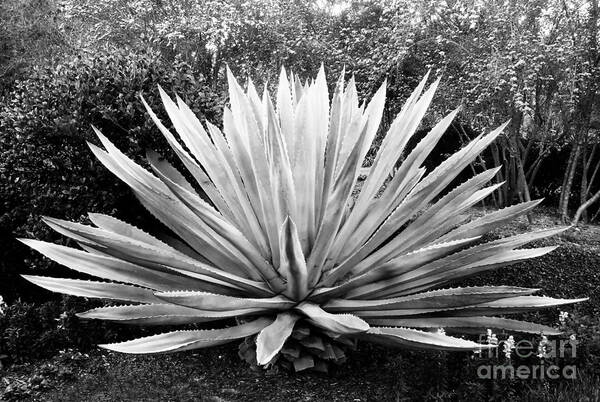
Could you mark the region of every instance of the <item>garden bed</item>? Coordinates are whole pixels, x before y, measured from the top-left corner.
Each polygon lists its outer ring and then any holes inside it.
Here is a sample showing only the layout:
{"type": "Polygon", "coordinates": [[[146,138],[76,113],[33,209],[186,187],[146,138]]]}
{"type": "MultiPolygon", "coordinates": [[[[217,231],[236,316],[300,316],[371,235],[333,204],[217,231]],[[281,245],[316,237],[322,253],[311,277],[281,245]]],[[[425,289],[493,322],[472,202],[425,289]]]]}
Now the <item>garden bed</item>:
{"type": "MultiPolygon", "coordinates": [[[[150,400],[173,401],[201,400],[210,401],[374,401],[431,400],[534,400],[600,400],[600,352],[599,325],[600,301],[600,226],[584,226],[539,243],[562,246],[547,256],[469,279],[468,284],[505,284],[541,288],[541,294],[556,297],[590,297],[589,301],[569,308],[570,317],[565,327],[566,331],[576,334],[581,343],[575,360],[568,362],[577,366],[577,380],[521,379],[490,380],[477,378],[477,367],[486,360],[469,353],[454,353],[396,350],[360,343],[358,350],[351,352],[347,364],[333,369],[329,374],[291,374],[275,370],[253,369],[239,359],[234,344],[197,352],[154,356],[139,356],[123,355],[94,349],[88,354],[70,350],[48,359],[13,365],[3,371],[0,397],[6,400],[89,401],[143,401],[150,400]]],[[[533,226],[524,217],[489,236],[503,236],[513,233],[555,226],[554,218],[549,214],[537,212],[533,226]]],[[[527,318],[544,324],[557,325],[558,310],[552,309],[537,313],[529,314],[527,318]]]]}

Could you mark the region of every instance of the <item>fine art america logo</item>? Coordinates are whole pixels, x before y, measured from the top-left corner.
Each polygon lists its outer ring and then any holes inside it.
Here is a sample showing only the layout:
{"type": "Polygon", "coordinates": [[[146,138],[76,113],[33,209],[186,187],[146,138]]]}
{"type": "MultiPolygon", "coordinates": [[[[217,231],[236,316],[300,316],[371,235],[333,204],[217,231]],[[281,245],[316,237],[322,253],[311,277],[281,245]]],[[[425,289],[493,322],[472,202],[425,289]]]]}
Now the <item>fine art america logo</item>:
{"type": "Polygon", "coordinates": [[[515,342],[513,335],[500,342],[492,331],[488,329],[487,334],[480,335],[480,343],[500,345],[496,348],[488,349],[484,352],[480,350],[477,354],[482,357],[487,357],[486,362],[477,367],[477,376],[482,379],[505,379],[542,380],[547,379],[551,380],[560,378],[569,379],[575,379],[577,375],[576,365],[570,364],[558,364],[554,362],[573,360],[576,356],[578,342],[574,334],[567,339],[549,339],[544,335],[537,341],[523,339],[515,342]],[[514,362],[531,362],[533,357],[534,364],[521,363],[514,362]],[[504,361],[500,362],[501,354],[504,361]]]}

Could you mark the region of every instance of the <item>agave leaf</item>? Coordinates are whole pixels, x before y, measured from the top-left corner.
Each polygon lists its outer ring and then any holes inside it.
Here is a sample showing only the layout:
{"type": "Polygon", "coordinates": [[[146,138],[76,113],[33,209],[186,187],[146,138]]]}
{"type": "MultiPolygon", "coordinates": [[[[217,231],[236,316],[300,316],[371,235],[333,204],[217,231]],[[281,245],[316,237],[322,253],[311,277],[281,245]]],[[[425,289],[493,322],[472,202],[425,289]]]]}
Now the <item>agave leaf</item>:
{"type": "MultiPolygon", "coordinates": [[[[279,222],[275,221],[272,216],[274,205],[270,183],[272,173],[267,159],[266,148],[253,115],[250,102],[228,68],[227,71],[231,107],[233,122],[226,127],[225,134],[238,134],[238,142],[234,136],[229,143],[238,159],[238,163],[251,204],[254,208],[270,248],[270,253],[279,248],[277,243],[278,237],[279,222]],[[237,130],[232,130],[234,124],[237,130]]],[[[271,254],[265,257],[269,258],[271,254]]]]}
{"type": "MultiPolygon", "coordinates": [[[[393,125],[394,131],[389,133],[390,138],[392,135],[407,140],[395,150],[394,155],[386,154],[387,159],[381,162],[377,157],[373,164],[371,173],[367,178],[358,197],[357,201],[344,226],[337,236],[336,245],[332,252],[332,256],[338,257],[344,248],[356,246],[356,244],[348,245],[348,240],[352,234],[356,234],[356,229],[361,220],[367,215],[370,209],[370,204],[397,160],[400,156],[406,142],[414,134],[432,99],[440,80],[437,80],[415,106],[410,108],[409,118],[401,120],[404,124],[393,125]]],[[[413,165],[417,170],[441,136],[445,131],[446,126],[439,125],[424,139],[402,164],[402,169],[407,169],[400,173],[400,177],[410,177],[413,165]]],[[[403,184],[397,179],[391,187],[385,190],[392,192],[403,184]]],[[[443,121],[448,120],[448,126],[455,113],[443,121]]],[[[382,92],[385,97],[385,87],[382,92]]],[[[379,154],[386,151],[380,150],[379,154]]]]}
{"type": "MultiPolygon", "coordinates": [[[[43,221],[54,230],[63,235],[71,238],[82,244],[88,245],[99,250],[118,258],[126,259],[132,262],[142,263],[147,260],[157,262],[154,258],[146,256],[144,252],[140,252],[139,248],[154,250],[155,253],[175,258],[181,255],[176,249],[156,239],[147,239],[142,237],[143,233],[132,236],[126,236],[127,232],[123,234],[118,230],[108,230],[101,226],[96,228],[78,223],[44,216],[43,221]],[[142,256],[139,258],[135,257],[136,253],[142,256]],[[131,254],[128,252],[131,248],[131,254]]],[[[125,229],[131,229],[126,224],[125,229]]]]}
{"type": "Polygon", "coordinates": [[[166,225],[179,235],[197,251],[204,255],[216,266],[234,266],[239,263],[233,256],[227,254],[222,248],[222,240],[207,228],[205,223],[200,219],[172,194],[168,187],[158,179],[123,155],[104,137],[98,134],[101,140],[110,153],[106,153],[95,147],[90,145],[97,157],[116,175],[134,189],[144,205],[166,225]]]}
{"type": "MultiPolygon", "coordinates": [[[[220,154],[215,152],[213,144],[208,134],[200,122],[191,118],[192,115],[184,113],[171,99],[159,85],[159,93],[166,111],[175,129],[185,145],[205,169],[208,175],[212,180],[222,182],[217,178],[222,178],[224,174],[223,169],[224,161],[219,158],[220,154]]],[[[220,191],[221,195],[228,190],[222,189],[226,191],[220,191]]]]}
{"type": "MultiPolygon", "coordinates": [[[[199,254],[188,245],[184,242],[177,238],[164,233],[161,233],[156,237],[161,241],[168,245],[168,246],[189,257],[196,260],[206,264],[210,265],[210,262],[205,258],[199,254]]],[[[86,251],[90,251],[88,249],[84,248],[86,251]]]]}
{"type": "Polygon", "coordinates": [[[125,342],[99,345],[101,347],[106,349],[124,353],[138,354],[167,353],[215,346],[223,344],[255,334],[270,324],[274,320],[263,317],[237,326],[222,329],[206,330],[175,331],[136,339],[125,342]]]}
{"type": "Polygon", "coordinates": [[[475,255],[470,255],[464,258],[452,258],[454,255],[433,262],[406,273],[354,289],[345,295],[349,298],[381,298],[399,296],[420,291],[453,280],[475,274],[482,271],[499,267],[544,255],[555,249],[557,247],[543,247],[545,248],[518,250],[511,250],[495,254],[488,258],[483,257],[479,258],[475,255]]]}
{"type": "Polygon", "coordinates": [[[334,178],[335,168],[337,164],[338,146],[342,122],[341,120],[344,92],[343,86],[344,82],[345,68],[343,68],[339,78],[338,78],[331,103],[329,122],[329,129],[325,145],[325,149],[323,173],[323,186],[322,199],[320,203],[322,207],[318,222],[322,221],[325,210],[329,197],[334,178]]]}
{"type": "MultiPolygon", "coordinates": [[[[88,216],[91,222],[99,228],[125,237],[131,238],[138,241],[161,248],[169,249],[169,245],[156,238],[142,230],[118,219],[104,214],[96,213],[88,213],[88,216]]],[[[52,220],[48,217],[44,217],[47,222],[52,220]]]]}
{"type": "Polygon", "coordinates": [[[79,314],[78,312],[77,316],[84,319],[97,319],[113,321],[124,324],[147,325],[179,325],[213,321],[236,317],[240,317],[258,313],[262,311],[261,309],[253,308],[216,312],[212,311],[206,311],[169,304],[147,304],[143,305],[136,305],[105,307],[92,309],[79,314]]]}
{"type": "Polygon", "coordinates": [[[156,297],[151,289],[121,284],[73,279],[45,277],[41,276],[22,275],[23,278],[41,287],[53,292],[57,292],[71,295],[92,298],[97,298],[121,300],[133,302],[148,303],[159,303],[162,301],[156,297]]]}
{"type": "MultiPolygon", "coordinates": [[[[277,117],[271,99],[267,96],[265,103],[267,118],[267,146],[273,170],[271,191],[273,195],[275,210],[273,211],[275,219],[282,224],[285,216],[291,216],[292,218],[297,215],[296,210],[296,201],[295,186],[287,146],[280,127],[277,123],[277,117]]],[[[274,261],[278,260],[274,258],[279,254],[273,254],[274,261]]]]}
{"type": "Polygon", "coordinates": [[[332,298],[339,297],[358,287],[372,283],[382,279],[392,277],[411,270],[449,254],[461,247],[476,240],[477,238],[465,239],[429,246],[398,257],[384,264],[373,268],[365,273],[355,273],[356,276],[337,286],[331,287],[322,287],[313,292],[313,300],[325,300],[332,298]]]}
{"type": "Polygon", "coordinates": [[[222,247],[236,260],[240,261],[239,268],[253,280],[260,280],[261,277],[269,283],[276,283],[280,281],[275,270],[262,256],[259,252],[244,236],[236,227],[221,219],[219,215],[213,213],[211,209],[201,198],[170,180],[154,165],[154,161],[150,159],[150,164],[154,168],[156,173],[178,198],[200,217],[214,232],[214,236],[219,236],[224,240],[221,240],[222,247]]]}
{"type": "Polygon", "coordinates": [[[499,135],[506,125],[506,124],[486,135],[478,137],[472,141],[456,153],[447,159],[415,186],[401,208],[399,208],[386,220],[382,226],[369,241],[370,247],[366,249],[368,250],[378,246],[385,240],[401,225],[402,225],[417,212],[423,210],[458,174],[461,171],[486,147],[499,135]]]}
{"type": "Polygon", "coordinates": [[[160,292],[156,293],[157,297],[167,302],[202,310],[211,311],[225,311],[254,308],[258,309],[281,310],[293,307],[294,303],[288,299],[282,296],[277,296],[270,298],[255,299],[251,298],[239,298],[204,292],[182,291],[174,292],[160,292]]]}
{"type": "MultiPolygon", "coordinates": [[[[392,278],[386,278],[385,282],[390,286],[395,286],[404,281],[416,286],[416,281],[420,276],[431,275],[435,272],[440,274],[435,280],[447,278],[443,282],[481,271],[474,271],[475,266],[468,264],[477,264],[483,261],[490,262],[487,258],[493,258],[503,251],[518,247],[535,240],[561,233],[566,228],[548,229],[514,236],[486,243],[455,253],[392,278]],[[454,276],[448,275],[448,270],[459,267],[454,276]]],[[[538,250],[517,251],[503,255],[504,259],[498,257],[498,262],[517,262],[524,259],[531,258],[550,252],[552,248],[542,248],[538,250]]],[[[381,283],[373,283],[360,290],[353,293],[353,297],[361,295],[374,291],[379,297],[383,297],[383,287],[381,283]]],[[[434,280],[423,279],[420,285],[433,284],[434,280]]],[[[491,263],[487,265],[488,269],[499,266],[491,263]]],[[[484,263],[478,266],[484,267],[484,263]]]]}
{"type": "MultiPolygon", "coordinates": [[[[260,137],[261,142],[266,145],[265,137],[264,137],[266,130],[266,116],[264,106],[254,84],[252,80],[248,76],[247,81],[246,89],[247,87],[246,96],[248,99],[252,112],[252,114],[258,126],[258,130],[257,133],[260,137]]],[[[266,152],[266,146],[265,149],[266,152]]]]}
{"type": "MultiPolygon", "coordinates": [[[[116,234],[70,222],[53,219],[49,224],[54,228],[60,227],[63,233],[68,234],[69,231],[74,231],[79,235],[84,235],[96,242],[107,246],[106,250],[110,252],[115,250],[120,252],[116,255],[120,258],[127,258],[132,257],[135,263],[153,268],[150,272],[161,270],[171,273],[193,278],[204,283],[203,287],[198,287],[194,289],[213,291],[237,289],[245,289],[253,293],[265,295],[272,293],[262,282],[253,281],[221,270],[206,264],[203,264],[173,250],[161,250],[116,234]]],[[[76,266],[77,260],[63,258],[64,253],[75,253],[77,250],[42,242],[26,240],[30,246],[56,261],[73,269],[78,270],[76,266]],[[61,258],[60,262],[57,258],[61,258]]],[[[93,259],[94,255],[87,253],[78,252],[77,257],[93,259]]],[[[130,283],[136,283],[135,279],[130,283]]],[[[181,281],[177,286],[181,287],[181,281]]]]}
{"type": "Polygon", "coordinates": [[[243,231],[246,237],[255,244],[265,258],[269,256],[269,246],[264,238],[258,216],[253,209],[241,175],[232,151],[226,141],[223,133],[214,125],[207,123],[208,128],[217,147],[232,167],[226,170],[229,177],[229,182],[224,184],[231,186],[240,205],[238,213],[242,215],[236,221],[241,223],[240,229],[244,229],[243,231]]]}
{"type": "Polygon", "coordinates": [[[325,311],[317,305],[309,302],[304,302],[295,307],[296,309],[308,317],[309,322],[316,326],[325,330],[341,334],[354,334],[364,332],[369,329],[369,325],[364,321],[358,317],[347,314],[332,314],[325,311]]]}
{"type": "MultiPolygon", "coordinates": [[[[359,108],[360,112],[356,115],[362,114],[363,118],[366,122],[364,139],[363,140],[361,130],[354,130],[351,125],[349,130],[342,132],[343,136],[338,156],[338,165],[336,169],[336,173],[341,174],[342,164],[354,150],[358,146],[358,155],[359,163],[363,161],[372,143],[380,123],[385,103],[385,95],[388,82],[384,81],[371,99],[366,109],[359,108]]],[[[357,101],[356,96],[356,90],[353,79],[349,84],[350,88],[348,100],[348,106],[353,110],[353,104],[357,101]]],[[[356,121],[356,119],[352,119],[351,122],[356,121]]]]}
{"type": "Polygon", "coordinates": [[[292,100],[292,104],[296,107],[299,102],[306,91],[306,89],[303,85],[299,76],[290,71],[290,87],[292,100]]]}
{"type": "Polygon", "coordinates": [[[194,114],[181,99],[177,97],[177,107],[165,93],[161,91],[161,96],[173,123],[180,122],[176,127],[184,142],[207,171],[208,175],[235,216],[233,222],[239,224],[242,231],[251,239],[256,239],[255,245],[261,250],[266,251],[266,245],[260,241],[262,237],[260,226],[257,221],[250,205],[237,169],[237,166],[221,132],[211,124],[207,124],[210,133],[210,137],[200,122],[194,114]]]}
{"type": "Polygon", "coordinates": [[[497,317],[478,316],[474,317],[430,317],[408,318],[395,319],[381,318],[370,318],[365,320],[370,324],[377,326],[411,327],[414,328],[427,328],[431,329],[444,328],[448,331],[457,332],[465,332],[474,329],[477,333],[484,329],[494,329],[536,334],[543,333],[546,335],[560,335],[562,332],[551,327],[544,325],[522,321],[497,317]]]}
{"type": "MultiPolygon", "coordinates": [[[[406,198],[410,192],[422,178],[425,173],[425,168],[420,168],[413,171],[400,180],[401,176],[395,175],[380,198],[373,199],[368,213],[353,232],[348,240],[346,249],[352,249],[351,245],[356,245],[355,249],[360,251],[360,247],[371,237],[385,220],[406,198]]],[[[340,265],[340,269],[344,266],[355,268],[355,262],[362,258],[362,255],[351,254],[349,258],[340,265]]]]}
{"type": "MultiPolygon", "coordinates": [[[[315,245],[309,258],[308,265],[311,270],[311,284],[313,284],[318,280],[323,266],[330,252],[330,248],[334,240],[341,223],[346,204],[351,196],[352,190],[356,182],[358,169],[360,166],[360,146],[357,146],[349,155],[333,187],[330,200],[326,206],[326,213],[319,229],[315,245]]],[[[367,132],[367,128],[365,125],[359,141],[363,141],[367,132]]]]}
{"type": "Polygon", "coordinates": [[[406,253],[398,256],[381,265],[372,268],[373,277],[374,279],[378,276],[393,276],[408,272],[426,264],[449,255],[457,250],[478,240],[481,237],[471,237],[444,243],[439,243],[406,253]],[[379,271],[382,274],[376,275],[379,271]]]}
{"type": "Polygon", "coordinates": [[[296,372],[302,371],[311,368],[315,367],[315,362],[312,356],[310,355],[303,355],[293,361],[293,365],[296,372]]]}
{"type": "MultiPolygon", "coordinates": [[[[211,201],[223,215],[227,216],[231,221],[235,221],[235,217],[231,209],[227,204],[213,182],[212,182],[204,171],[197,163],[191,155],[187,152],[158,118],[142,96],[141,100],[144,105],[147,112],[153,121],[167,140],[169,144],[174,151],[194,177],[196,181],[207,195],[211,201]]],[[[93,152],[96,149],[88,143],[93,152]]],[[[98,135],[98,130],[94,129],[98,135]]]]}
{"type": "Polygon", "coordinates": [[[113,257],[113,255],[104,252],[99,250],[103,249],[103,246],[99,245],[93,245],[95,246],[87,245],[93,242],[86,240],[83,241],[85,242],[79,241],[78,240],[77,245],[87,252],[94,255],[98,255],[104,257],[113,257]]]}
{"type": "MultiPolygon", "coordinates": [[[[461,196],[455,198],[449,207],[440,209],[436,208],[437,204],[431,208],[431,214],[429,209],[424,212],[416,221],[410,224],[403,231],[384,246],[356,265],[354,269],[358,272],[364,272],[371,267],[376,267],[385,262],[394,259],[403,254],[417,249],[420,245],[433,243],[439,235],[446,232],[464,219],[460,214],[473,205],[478,202],[497,189],[502,183],[472,193],[466,189],[461,192],[461,196]],[[446,214],[448,210],[454,211],[451,215],[446,214]]],[[[439,202],[445,202],[444,198],[439,202]]]]}
{"type": "Polygon", "coordinates": [[[454,252],[478,240],[480,237],[472,237],[453,241],[445,243],[438,243],[406,253],[402,253],[396,256],[384,263],[380,263],[374,266],[369,270],[363,268],[363,271],[371,272],[374,280],[381,277],[392,276],[396,276],[413,270],[426,264],[452,254],[454,252]]]}
{"type": "Polygon", "coordinates": [[[315,220],[314,225],[316,231],[321,225],[324,204],[322,203],[324,192],[325,160],[327,139],[329,127],[329,98],[327,85],[323,63],[321,65],[314,86],[314,105],[312,109],[316,112],[314,118],[317,131],[315,136],[316,140],[315,187],[315,220]]]}
{"type": "Polygon", "coordinates": [[[280,271],[284,274],[287,279],[287,288],[284,294],[294,300],[302,300],[308,293],[308,273],[305,259],[301,247],[300,241],[296,227],[293,221],[288,217],[285,221],[281,230],[279,243],[281,248],[280,253],[280,271]]]}
{"type": "MultiPolygon", "coordinates": [[[[387,135],[383,137],[382,143],[371,167],[372,171],[364,184],[359,197],[362,203],[372,200],[377,190],[383,185],[388,173],[392,171],[393,166],[397,162],[410,138],[414,134],[414,130],[407,129],[407,127],[412,120],[409,118],[413,113],[415,103],[420,96],[427,81],[429,76],[429,71],[421,81],[407,100],[399,113],[394,120],[389,130],[387,135]]],[[[364,215],[358,206],[357,215],[364,215]]],[[[427,96],[424,101],[427,102],[427,96]]]]}
{"type": "MultiPolygon", "coordinates": [[[[533,249],[513,250],[503,252],[499,252],[496,256],[485,259],[451,271],[445,275],[440,273],[415,281],[408,292],[412,293],[420,290],[429,288],[438,284],[443,283],[461,278],[465,278],[476,274],[480,272],[510,265],[533,258],[540,257],[555,250],[558,246],[551,246],[549,247],[542,247],[533,249]]],[[[405,295],[407,290],[402,290],[398,292],[405,295]]]]}
{"type": "MultiPolygon", "coordinates": [[[[228,196],[230,204],[235,204],[236,222],[240,224],[240,230],[242,230],[247,238],[254,242],[263,255],[268,256],[267,245],[262,234],[261,226],[251,204],[243,182],[239,172],[236,160],[222,132],[214,125],[207,123],[207,126],[215,145],[215,151],[221,154],[224,164],[220,167],[226,175],[222,180],[221,187],[226,188],[230,188],[233,193],[228,196]]],[[[178,100],[181,109],[185,105],[182,101],[178,100]]],[[[192,115],[191,111],[187,112],[192,115]]]]}
{"type": "Polygon", "coordinates": [[[276,100],[277,111],[279,118],[279,124],[286,143],[289,155],[295,154],[293,133],[295,132],[294,125],[295,120],[294,117],[294,108],[292,104],[292,99],[290,93],[290,85],[286,75],[285,69],[282,67],[279,79],[279,84],[277,89],[276,100]]]}
{"type": "Polygon", "coordinates": [[[552,307],[583,302],[588,300],[588,298],[570,299],[561,299],[539,296],[517,296],[480,304],[455,311],[452,315],[461,316],[468,316],[494,314],[500,314],[517,313],[531,310],[535,310],[552,307]]]}
{"type": "Polygon", "coordinates": [[[367,130],[368,116],[358,111],[351,116],[351,120],[347,123],[347,127],[341,127],[340,130],[346,129],[340,132],[347,132],[356,133],[356,138],[354,139],[344,138],[341,145],[351,143],[348,148],[346,153],[338,155],[335,173],[332,184],[339,182],[342,174],[348,174],[342,172],[347,164],[353,153],[357,154],[351,159],[359,161],[357,162],[353,162],[351,166],[356,167],[356,172],[354,172],[357,178],[359,174],[362,161],[360,158],[362,145],[363,145],[366,138],[367,130]]]}
{"type": "Polygon", "coordinates": [[[500,168],[493,168],[477,175],[459,186],[429,208],[389,243],[365,260],[362,264],[374,264],[366,260],[385,260],[404,253],[419,244],[426,244],[432,240],[431,233],[442,233],[451,229],[445,222],[451,221],[452,217],[458,215],[496,189],[496,185],[488,188],[480,195],[477,191],[493,178],[500,168]],[[452,210],[452,215],[446,212],[452,210]]]}
{"type": "MultiPolygon", "coordinates": [[[[453,306],[427,307],[415,309],[364,310],[355,313],[363,319],[376,318],[404,318],[408,316],[425,315],[430,315],[437,312],[441,313],[450,314],[454,316],[465,316],[499,314],[509,314],[555,306],[580,302],[587,299],[555,299],[547,297],[533,296],[514,296],[490,301],[477,304],[472,304],[466,303],[462,306],[453,306]]],[[[474,302],[477,302],[476,297],[474,302]]]]}
{"type": "Polygon", "coordinates": [[[544,199],[534,200],[535,201],[526,202],[507,207],[487,214],[464,225],[458,227],[440,238],[439,241],[446,241],[461,237],[464,235],[482,235],[499,226],[506,223],[511,220],[520,215],[526,213],[541,203],[544,199]]]}
{"type": "Polygon", "coordinates": [[[212,228],[226,226],[229,228],[235,226],[225,220],[222,215],[206,202],[200,198],[187,181],[182,181],[175,177],[171,171],[173,168],[168,162],[160,160],[160,156],[153,152],[147,152],[147,159],[153,171],[158,177],[171,191],[176,197],[189,207],[190,205],[199,206],[194,210],[205,222],[209,223],[212,228]],[[197,213],[199,209],[201,213],[197,213]]]}
{"type": "Polygon", "coordinates": [[[321,352],[325,352],[326,350],[325,344],[321,336],[309,336],[299,341],[299,343],[309,349],[314,350],[321,352]]]}
{"type": "Polygon", "coordinates": [[[173,290],[180,289],[182,282],[191,288],[203,289],[206,285],[202,282],[182,275],[174,271],[167,272],[150,269],[109,256],[101,256],[59,245],[31,239],[20,239],[21,242],[34,249],[50,259],[79,272],[105,279],[113,280],[137,285],[158,290],[173,290]]]}
{"type": "MultiPolygon", "coordinates": [[[[143,205],[162,222],[176,233],[198,252],[204,256],[217,266],[235,266],[236,262],[222,252],[217,241],[203,230],[201,221],[174,196],[169,195],[170,191],[158,178],[148,174],[143,180],[148,180],[151,184],[139,181],[134,175],[130,174],[122,163],[114,159],[107,153],[89,143],[91,149],[99,160],[122,180],[132,187],[143,205]]],[[[139,170],[147,173],[138,166],[139,170]]]]}
{"type": "Polygon", "coordinates": [[[381,122],[385,105],[387,85],[387,80],[384,81],[372,97],[367,106],[364,113],[367,117],[366,136],[364,140],[359,138],[357,145],[361,147],[360,155],[359,158],[361,162],[364,160],[367,153],[368,152],[375,137],[381,122]]]}
{"type": "Polygon", "coordinates": [[[437,290],[395,298],[372,300],[363,300],[333,299],[322,305],[327,311],[336,313],[349,312],[356,314],[364,310],[375,310],[379,311],[399,309],[416,310],[414,309],[448,308],[471,305],[514,296],[529,295],[538,291],[538,289],[504,286],[481,286],[477,287],[461,287],[437,290]]]}
{"type": "Polygon", "coordinates": [[[425,332],[408,328],[382,327],[373,327],[365,334],[361,334],[360,338],[370,341],[384,344],[392,346],[397,346],[411,348],[457,351],[466,350],[476,350],[492,348],[497,345],[480,344],[464,339],[451,337],[440,333],[425,332]]]}
{"type": "Polygon", "coordinates": [[[492,241],[486,244],[493,246],[499,245],[504,248],[515,248],[531,242],[560,234],[571,228],[567,226],[562,226],[564,227],[559,227],[528,232],[507,237],[492,241]]]}
{"type": "MultiPolygon", "coordinates": [[[[236,116],[228,109],[224,109],[224,127],[223,131],[228,141],[234,161],[240,174],[243,185],[242,190],[248,199],[248,201],[245,212],[251,216],[253,215],[252,222],[256,222],[259,227],[253,227],[254,235],[260,239],[261,249],[264,254],[265,258],[270,258],[270,248],[265,225],[265,213],[261,198],[261,191],[265,191],[265,184],[263,181],[259,182],[255,171],[256,169],[248,143],[249,138],[254,138],[257,134],[250,134],[246,132],[247,126],[239,127],[236,123],[236,116]]],[[[240,110],[237,113],[245,116],[244,111],[240,110]]],[[[266,172],[267,176],[265,180],[268,180],[270,173],[266,172]]],[[[271,193],[263,193],[263,197],[271,193]]],[[[260,151],[265,154],[264,150],[260,151]]]]}
{"type": "Polygon", "coordinates": [[[473,140],[467,145],[444,161],[415,188],[414,196],[418,197],[422,197],[428,202],[432,199],[452,181],[456,178],[461,171],[466,167],[503,132],[510,122],[508,121],[486,135],[479,136],[473,140]],[[424,196],[427,192],[430,196],[424,196]]]}
{"type": "Polygon", "coordinates": [[[291,334],[295,323],[300,317],[299,315],[288,312],[284,312],[278,314],[274,322],[260,331],[256,340],[256,347],[257,363],[260,365],[268,364],[279,352],[291,334]]]}
{"type": "MultiPolygon", "coordinates": [[[[441,191],[486,147],[500,134],[507,124],[506,123],[485,136],[478,137],[440,164],[436,169],[417,184],[410,194],[400,207],[396,208],[389,216],[370,239],[357,251],[352,251],[352,255],[327,275],[323,282],[324,286],[330,286],[344,276],[392,235],[415,214],[422,209],[441,191]]],[[[391,241],[386,246],[391,249],[391,241]]],[[[380,249],[378,252],[383,253],[380,249]]]]}
{"type": "MultiPolygon", "coordinates": [[[[160,156],[157,152],[150,150],[146,150],[146,158],[149,162],[152,161],[153,169],[155,172],[158,170],[166,177],[171,181],[177,184],[177,186],[184,188],[188,192],[196,194],[196,192],[194,188],[182,174],[165,159],[160,156]]],[[[212,212],[220,217],[223,216],[215,210],[214,207],[210,206],[212,212]]]]}
{"type": "Polygon", "coordinates": [[[147,243],[143,240],[139,240],[135,237],[129,237],[122,235],[118,232],[110,231],[100,228],[95,228],[77,223],[53,218],[45,217],[44,222],[59,233],[76,240],[86,251],[111,256],[143,266],[163,271],[167,270],[166,266],[177,267],[195,272],[195,268],[190,266],[195,264],[195,260],[190,260],[189,255],[181,252],[175,248],[164,243],[147,243]]]}
{"type": "Polygon", "coordinates": [[[290,160],[293,167],[293,176],[295,185],[297,214],[297,229],[303,253],[307,256],[315,240],[315,185],[316,171],[315,167],[316,143],[315,135],[318,129],[315,119],[309,117],[312,113],[313,90],[302,98],[295,110],[294,133],[293,139],[295,143],[293,147],[294,153],[289,154],[290,160]]]}
{"type": "Polygon", "coordinates": [[[340,128],[340,135],[338,138],[338,147],[337,164],[335,169],[334,178],[338,177],[341,169],[348,156],[356,146],[362,147],[362,144],[358,145],[358,140],[362,131],[362,125],[361,121],[366,121],[368,118],[364,111],[364,105],[359,106],[358,97],[354,76],[352,76],[347,85],[343,100],[344,102],[342,109],[342,121],[343,125],[340,128]],[[361,126],[356,125],[361,124],[361,126]]]}

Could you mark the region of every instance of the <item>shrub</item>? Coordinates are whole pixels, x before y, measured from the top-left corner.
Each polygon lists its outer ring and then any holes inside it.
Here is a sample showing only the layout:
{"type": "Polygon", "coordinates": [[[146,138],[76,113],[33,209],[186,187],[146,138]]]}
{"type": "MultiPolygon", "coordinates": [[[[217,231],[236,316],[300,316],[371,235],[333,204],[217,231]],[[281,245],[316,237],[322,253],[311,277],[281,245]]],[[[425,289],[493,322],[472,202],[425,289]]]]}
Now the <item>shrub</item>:
{"type": "Polygon", "coordinates": [[[82,351],[87,351],[93,348],[99,342],[113,341],[129,336],[139,336],[148,332],[143,328],[139,328],[128,326],[121,326],[111,323],[80,320],[76,315],[78,311],[105,306],[101,301],[62,295],[58,300],[52,300],[42,303],[34,303],[17,300],[10,304],[5,306],[0,314],[0,356],[2,356],[2,364],[9,364],[20,363],[42,358],[50,357],[62,350],[73,348],[82,351]]]}
{"type": "Polygon", "coordinates": [[[15,275],[27,267],[35,270],[48,268],[48,263],[34,255],[14,240],[14,236],[32,236],[49,239],[56,239],[39,220],[39,215],[52,215],[80,221],[87,211],[116,213],[135,222],[152,222],[143,209],[138,207],[129,190],[91,159],[85,141],[91,138],[91,125],[98,127],[128,153],[139,157],[146,148],[158,149],[169,155],[164,145],[160,142],[139,101],[138,94],[143,93],[150,105],[157,105],[159,101],[155,88],[159,84],[172,88],[184,99],[195,105],[194,112],[211,119],[219,118],[223,101],[214,89],[195,77],[193,67],[177,60],[164,61],[155,53],[132,53],[128,48],[80,55],[51,67],[32,67],[29,78],[15,82],[13,91],[0,104],[0,228],[0,242],[3,246],[0,256],[0,293],[8,300],[14,300],[18,296],[27,299],[38,299],[40,294],[15,275]]]}
{"type": "Polygon", "coordinates": [[[49,356],[66,346],[66,336],[58,327],[58,321],[61,314],[60,303],[54,302],[48,302],[37,305],[32,303],[17,301],[6,308],[4,314],[0,316],[0,354],[4,354],[13,362],[20,362],[32,357],[40,357],[49,356]]]}

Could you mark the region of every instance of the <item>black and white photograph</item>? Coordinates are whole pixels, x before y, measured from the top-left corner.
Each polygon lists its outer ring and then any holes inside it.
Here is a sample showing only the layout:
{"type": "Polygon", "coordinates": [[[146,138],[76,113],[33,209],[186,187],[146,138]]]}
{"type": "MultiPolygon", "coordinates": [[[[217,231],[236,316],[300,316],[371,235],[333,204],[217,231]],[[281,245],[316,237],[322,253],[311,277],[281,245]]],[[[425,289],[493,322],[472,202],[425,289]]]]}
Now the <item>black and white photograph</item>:
{"type": "Polygon", "coordinates": [[[12,401],[395,402],[494,401],[600,402],[600,0],[0,0],[0,401],[12,401]]]}

